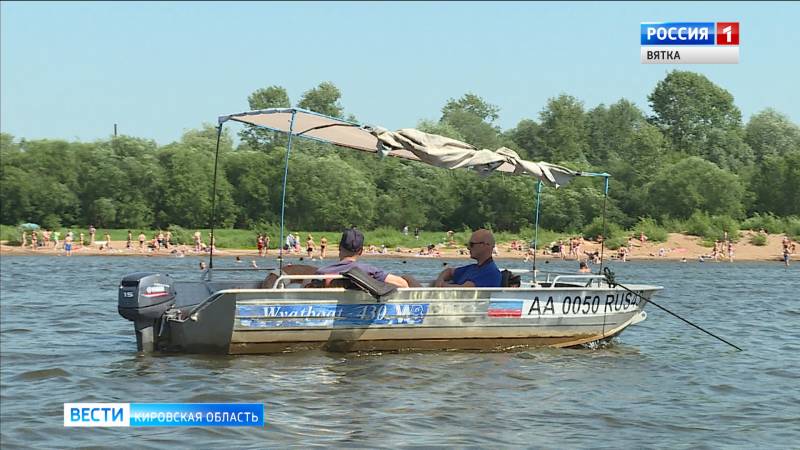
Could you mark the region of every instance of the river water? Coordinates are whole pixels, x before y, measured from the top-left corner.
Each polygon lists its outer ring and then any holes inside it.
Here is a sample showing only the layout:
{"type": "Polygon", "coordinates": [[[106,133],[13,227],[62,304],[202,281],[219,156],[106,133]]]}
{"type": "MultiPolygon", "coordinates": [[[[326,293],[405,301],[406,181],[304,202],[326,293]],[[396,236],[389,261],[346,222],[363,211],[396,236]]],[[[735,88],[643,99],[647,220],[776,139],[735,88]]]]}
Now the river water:
{"type": "MultiPolygon", "coordinates": [[[[606,448],[798,448],[800,433],[800,262],[785,269],[781,263],[630,262],[613,264],[619,282],[659,284],[665,287],[653,300],[745,349],[741,353],[648,305],[648,320],[626,330],[616,343],[599,349],[533,349],[505,353],[441,352],[386,354],[336,354],[316,352],[270,356],[137,355],[132,324],[116,314],[116,288],[124,274],[144,270],[163,271],[179,278],[199,277],[196,258],[3,256],[0,262],[0,440],[3,448],[123,447],[162,448],[168,446],[241,448],[326,446],[347,447],[394,447],[427,446],[504,448],[511,447],[606,448]],[[266,404],[266,425],[262,428],[63,428],[64,402],[233,402],[266,404]]],[[[445,259],[369,260],[396,273],[406,272],[427,280],[445,263],[445,259]]],[[[576,264],[557,261],[539,268],[574,271],[576,264]]],[[[501,267],[526,268],[522,261],[501,261],[501,267]]],[[[236,265],[229,257],[217,260],[217,267],[236,265]]]]}

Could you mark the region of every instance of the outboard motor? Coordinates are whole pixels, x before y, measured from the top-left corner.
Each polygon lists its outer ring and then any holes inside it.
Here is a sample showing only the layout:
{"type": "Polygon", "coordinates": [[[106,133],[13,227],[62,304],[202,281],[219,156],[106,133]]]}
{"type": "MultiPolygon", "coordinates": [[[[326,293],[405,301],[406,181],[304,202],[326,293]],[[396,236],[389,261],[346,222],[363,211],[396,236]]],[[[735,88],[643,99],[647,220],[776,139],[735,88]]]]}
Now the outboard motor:
{"type": "Polygon", "coordinates": [[[155,351],[155,338],[161,323],[161,316],[176,303],[176,294],[174,281],[169,275],[147,272],[140,272],[127,275],[123,278],[119,287],[118,304],[118,311],[121,316],[134,322],[138,351],[151,352],[155,351]]]}

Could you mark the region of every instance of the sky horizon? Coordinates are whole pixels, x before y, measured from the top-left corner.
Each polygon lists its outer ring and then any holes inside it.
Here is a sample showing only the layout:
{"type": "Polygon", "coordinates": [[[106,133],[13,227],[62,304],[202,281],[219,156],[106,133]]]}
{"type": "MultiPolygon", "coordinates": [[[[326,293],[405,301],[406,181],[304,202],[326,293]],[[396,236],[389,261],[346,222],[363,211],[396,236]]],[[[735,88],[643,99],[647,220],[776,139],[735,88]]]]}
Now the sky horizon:
{"type": "Polygon", "coordinates": [[[647,96],[672,69],[699,72],[732,94],[745,122],[755,113],[771,107],[800,124],[800,90],[797,86],[797,38],[790,28],[800,20],[800,3],[517,3],[375,3],[367,2],[311,3],[106,3],[98,2],[32,3],[3,1],[0,5],[0,131],[22,139],[107,140],[118,123],[119,133],[149,139],[164,145],[179,139],[185,131],[216,123],[217,116],[248,110],[247,96],[257,89],[275,85],[285,87],[294,105],[304,92],[327,80],[341,89],[345,114],[354,114],[360,122],[396,129],[416,126],[421,119],[438,120],[446,100],[471,92],[501,108],[497,124],[505,131],[524,119],[537,120],[548,99],[566,93],[582,101],[586,110],[601,104],[608,105],[625,98],[650,114],[647,96]],[[730,65],[646,65],[639,63],[639,23],[654,21],[739,21],[741,28],[741,63],[730,65]]]}

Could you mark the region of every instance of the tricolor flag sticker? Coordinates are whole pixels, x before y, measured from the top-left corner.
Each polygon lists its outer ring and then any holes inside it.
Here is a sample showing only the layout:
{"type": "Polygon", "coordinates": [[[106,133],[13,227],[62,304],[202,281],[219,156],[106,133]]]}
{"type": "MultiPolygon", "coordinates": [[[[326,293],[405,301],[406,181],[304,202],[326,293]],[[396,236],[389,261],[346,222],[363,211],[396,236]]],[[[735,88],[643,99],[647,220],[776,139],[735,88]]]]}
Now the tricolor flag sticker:
{"type": "Polygon", "coordinates": [[[522,313],[522,301],[490,301],[488,309],[488,317],[521,317],[522,313]]]}

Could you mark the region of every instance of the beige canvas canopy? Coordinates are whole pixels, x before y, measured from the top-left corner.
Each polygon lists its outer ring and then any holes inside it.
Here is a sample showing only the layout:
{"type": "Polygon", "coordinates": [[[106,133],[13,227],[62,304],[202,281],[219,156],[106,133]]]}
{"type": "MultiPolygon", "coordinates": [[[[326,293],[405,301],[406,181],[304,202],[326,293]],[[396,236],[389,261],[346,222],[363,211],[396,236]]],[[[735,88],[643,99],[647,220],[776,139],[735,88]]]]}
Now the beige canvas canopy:
{"type": "Polygon", "coordinates": [[[295,108],[284,108],[248,112],[219,117],[220,123],[230,120],[261,127],[284,133],[330,143],[343,147],[411,160],[420,161],[431,165],[450,169],[471,168],[482,174],[487,174],[494,171],[535,177],[545,183],[556,187],[563,186],[580,173],[564,167],[543,162],[535,162],[524,160],[513,150],[503,147],[497,150],[479,149],[461,141],[412,129],[402,129],[394,132],[378,127],[369,127],[295,108]]]}

